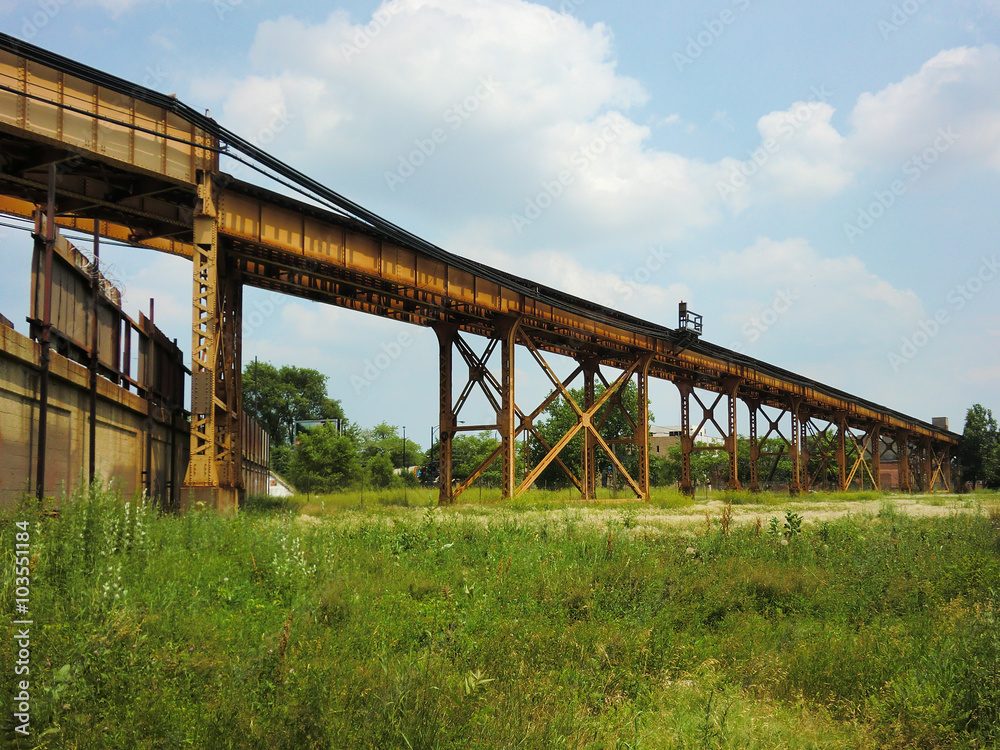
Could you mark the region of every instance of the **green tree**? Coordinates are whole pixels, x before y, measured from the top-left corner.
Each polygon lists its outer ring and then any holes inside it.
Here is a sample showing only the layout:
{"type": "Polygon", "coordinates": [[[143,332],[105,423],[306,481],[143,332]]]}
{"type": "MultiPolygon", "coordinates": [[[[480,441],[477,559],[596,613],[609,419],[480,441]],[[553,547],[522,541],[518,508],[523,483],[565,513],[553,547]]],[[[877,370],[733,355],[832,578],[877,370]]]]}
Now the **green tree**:
{"type": "Polygon", "coordinates": [[[382,453],[373,456],[367,463],[368,475],[372,486],[376,488],[387,488],[396,485],[402,485],[402,480],[395,473],[391,458],[386,453],[382,453]]]}
{"type": "Polygon", "coordinates": [[[961,464],[963,481],[969,482],[974,488],[979,481],[992,488],[1000,487],[1000,435],[997,422],[991,411],[980,404],[976,404],[968,410],[963,433],[958,445],[958,457],[961,464]]]}
{"type": "Polygon", "coordinates": [[[277,368],[269,363],[254,362],[247,365],[243,373],[242,382],[244,412],[256,419],[270,436],[274,447],[294,445],[296,432],[296,422],[302,420],[339,419],[348,427],[340,402],[328,397],[326,387],[327,377],[313,369],[284,366],[277,368]]]}
{"type": "Polygon", "coordinates": [[[291,451],[286,471],[289,480],[301,491],[322,493],[349,488],[361,479],[361,468],[355,443],[349,436],[339,434],[334,425],[323,425],[300,434],[298,447],[291,451]]]}
{"type": "MultiPolygon", "coordinates": [[[[384,454],[388,456],[394,468],[404,468],[404,442],[397,427],[384,422],[371,429],[361,431],[358,436],[360,453],[362,460],[370,462],[375,456],[384,454]]],[[[413,466],[420,463],[423,452],[419,445],[408,437],[405,442],[405,457],[406,465],[413,466]]]]}

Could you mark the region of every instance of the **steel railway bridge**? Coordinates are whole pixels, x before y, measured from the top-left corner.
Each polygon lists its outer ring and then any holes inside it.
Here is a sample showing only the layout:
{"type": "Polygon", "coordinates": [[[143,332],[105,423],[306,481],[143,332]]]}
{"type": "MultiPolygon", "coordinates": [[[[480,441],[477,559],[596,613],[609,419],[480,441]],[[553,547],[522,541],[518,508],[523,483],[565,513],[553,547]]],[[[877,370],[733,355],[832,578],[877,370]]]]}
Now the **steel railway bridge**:
{"type": "MultiPolygon", "coordinates": [[[[791,461],[791,492],[807,491],[823,472],[838,474],[840,490],[860,481],[878,488],[882,458],[890,451],[897,461],[900,490],[951,488],[951,452],[958,436],[944,429],[707,342],[685,326],[671,330],[445,251],[411,234],[291,168],[177,100],[0,34],[0,212],[36,220],[39,251],[49,254],[61,227],[188,258],[193,266],[190,459],[185,482],[191,497],[225,510],[236,507],[241,487],[241,315],[243,286],[257,287],[435,329],[440,367],[440,503],[451,503],[494,461],[501,461],[504,497],[527,491],[549,464],[561,465],[584,498],[595,498],[597,451],[603,452],[638,498],[649,498],[649,377],[673,381],[681,394],[682,490],[692,491],[691,458],[700,427],[711,422],[724,437],[729,459],[729,488],[737,488],[737,403],[746,403],[751,451],[749,490],[762,486],[762,459],[783,455],[791,461]],[[498,430],[501,440],[490,460],[458,486],[452,481],[451,441],[459,431],[498,430]],[[552,382],[551,395],[530,408],[516,401],[514,354],[532,359],[552,382]],[[310,199],[308,203],[290,198],[221,173],[218,160],[223,153],[310,199]],[[534,426],[543,409],[562,397],[576,414],[576,424],[551,445],[534,426]],[[457,417],[475,389],[483,391],[497,417],[494,424],[465,426],[457,417]],[[519,438],[527,436],[544,447],[545,458],[520,472],[514,467],[519,438]],[[608,440],[601,434],[608,412],[620,408],[634,432],[627,440],[608,440]],[[579,476],[561,463],[560,454],[582,432],[583,445],[579,476]],[[615,455],[614,443],[638,453],[638,472],[629,473],[615,455]],[[629,413],[620,396],[630,381],[638,386],[638,409],[629,413]],[[573,359],[576,369],[561,377],[550,362],[552,353],[573,359]],[[465,383],[452,378],[459,360],[469,365],[465,383]],[[578,404],[568,389],[582,379],[584,399],[578,404]],[[490,370],[498,358],[500,375],[490,370]]],[[[45,369],[49,350],[48,319],[38,325],[45,369]]]]}

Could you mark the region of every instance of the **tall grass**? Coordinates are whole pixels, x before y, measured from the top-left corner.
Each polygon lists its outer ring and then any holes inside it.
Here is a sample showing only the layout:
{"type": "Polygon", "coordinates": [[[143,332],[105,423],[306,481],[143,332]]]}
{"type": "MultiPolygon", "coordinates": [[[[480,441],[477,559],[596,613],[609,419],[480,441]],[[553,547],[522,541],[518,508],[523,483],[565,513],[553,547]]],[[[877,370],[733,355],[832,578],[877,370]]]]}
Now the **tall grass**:
{"type": "MultiPolygon", "coordinates": [[[[581,511],[554,498],[520,506],[451,508],[349,505],[315,518],[294,501],[222,518],[206,510],[158,518],[148,506],[94,488],[62,503],[57,517],[19,509],[3,523],[4,584],[1,607],[14,611],[9,575],[14,521],[30,517],[33,525],[33,747],[114,748],[474,748],[987,747],[1000,741],[1000,630],[1000,516],[977,513],[925,521],[894,514],[840,520],[769,533],[766,527],[703,525],[700,530],[650,536],[626,503],[600,526],[580,522],[581,511]]],[[[12,674],[13,642],[5,637],[0,653],[6,674],[12,674]]]]}

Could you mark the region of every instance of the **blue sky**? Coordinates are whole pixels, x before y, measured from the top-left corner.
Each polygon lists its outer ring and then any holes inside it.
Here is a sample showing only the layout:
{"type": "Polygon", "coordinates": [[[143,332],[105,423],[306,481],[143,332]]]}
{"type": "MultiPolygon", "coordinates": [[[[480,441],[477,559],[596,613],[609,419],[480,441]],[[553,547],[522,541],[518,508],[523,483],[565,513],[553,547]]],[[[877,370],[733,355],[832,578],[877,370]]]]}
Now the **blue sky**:
{"type": "MultiPolygon", "coordinates": [[[[180,98],[350,198],[448,249],[671,326],[682,298],[705,317],[706,338],[924,419],[946,415],[960,431],[966,408],[977,401],[1000,410],[1000,271],[997,267],[1000,173],[1000,5],[999,0],[942,0],[779,5],[755,0],[718,0],[712,3],[470,0],[266,4],[252,0],[95,0],[84,2],[0,0],[0,24],[7,33],[180,98]]],[[[436,343],[430,333],[369,317],[249,290],[243,357],[318,368],[355,422],[404,424],[419,440],[436,420],[436,343]],[[366,364],[408,332],[398,357],[366,387],[356,388],[366,364]]],[[[157,297],[157,322],[189,348],[190,265],[145,251],[109,248],[105,254],[125,286],[131,312],[157,297]]],[[[9,272],[0,280],[1,312],[26,328],[29,244],[24,233],[0,228],[0,246],[9,272]]],[[[675,388],[660,383],[651,391],[657,423],[678,421],[675,388]]],[[[546,387],[522,356],[525,404],[546,387]]]]}

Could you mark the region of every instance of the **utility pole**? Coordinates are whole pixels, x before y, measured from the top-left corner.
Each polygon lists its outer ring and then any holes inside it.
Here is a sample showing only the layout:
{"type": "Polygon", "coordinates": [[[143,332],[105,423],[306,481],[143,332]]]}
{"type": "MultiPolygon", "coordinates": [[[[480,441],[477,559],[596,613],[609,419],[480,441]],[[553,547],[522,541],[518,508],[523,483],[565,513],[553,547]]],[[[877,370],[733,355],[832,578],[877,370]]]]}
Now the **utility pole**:
{"type": "Polygon", "coordinates": [[[406,428],[404,425],[403,430],[403,437],[402,456],[403,470],[404,492],[404,503],[407,503],[407,489],[406,474],[408,470],[407,468],[406,455],[406,428]]]}

